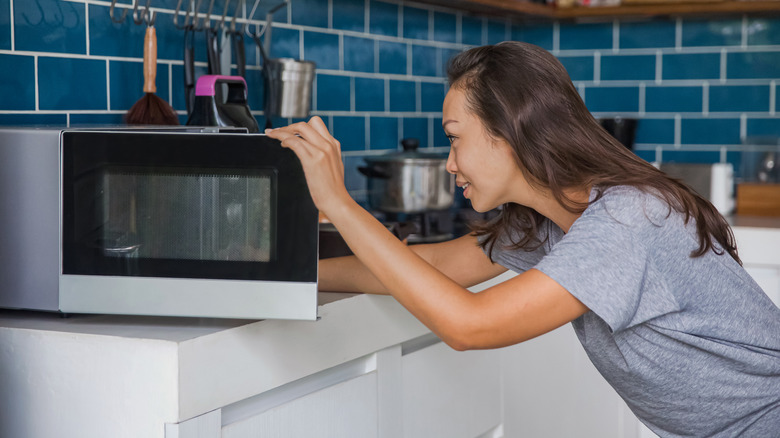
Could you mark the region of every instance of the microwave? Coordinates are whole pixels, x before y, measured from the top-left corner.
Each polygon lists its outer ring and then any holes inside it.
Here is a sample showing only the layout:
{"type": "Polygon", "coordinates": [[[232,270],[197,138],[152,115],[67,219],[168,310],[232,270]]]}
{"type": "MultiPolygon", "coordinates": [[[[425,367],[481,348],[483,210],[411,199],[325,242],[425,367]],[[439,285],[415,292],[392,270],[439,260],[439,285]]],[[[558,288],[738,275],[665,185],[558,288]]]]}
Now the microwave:
{"type": "Polygon", "coordinates": [[[260,319],[317,319],[318,212],[309,193],[301,165],[294,153],[267,136],[221,128],[175,127],[158,129],[85,128],[79,129],[35,128],[0,128],[0,307],[60,312],[260,319]]]}

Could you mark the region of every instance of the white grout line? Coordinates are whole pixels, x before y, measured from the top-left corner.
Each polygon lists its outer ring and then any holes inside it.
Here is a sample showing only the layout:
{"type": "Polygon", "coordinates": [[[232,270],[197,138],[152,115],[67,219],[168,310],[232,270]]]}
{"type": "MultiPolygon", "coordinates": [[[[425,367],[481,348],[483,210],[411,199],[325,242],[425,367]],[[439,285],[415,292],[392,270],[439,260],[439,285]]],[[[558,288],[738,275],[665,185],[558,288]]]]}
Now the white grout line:
{"type": "Polygon", "coordinates": [[[34,80],[35,110],[36,112],[40,110],[40,101],[39,78],[39,56],[35,55],[34,58],[34,80]]]}
{"type": "Polygon", "coordinates": [[[776,81],[772,80],[770,84],[770,104],[769,113],[771,116],[775,116],[776,100],[776,81]]]}
{"type": "Polygon", "coordinates": [[[706,117],[709,115],[709,94],[710,89],[708,80],[702,84],[702,115],[706,117]]]}
{"type": "MultiPolygon", "coordinates": [[[[106,108],[107,108],[109,112],[111,110],[111,106],[110,79],[110,64],[107,60],[105,63],[106,77],[106,108]]],[[[170,78],[170,73],[169,75],[169,80],[170,78]]]]}

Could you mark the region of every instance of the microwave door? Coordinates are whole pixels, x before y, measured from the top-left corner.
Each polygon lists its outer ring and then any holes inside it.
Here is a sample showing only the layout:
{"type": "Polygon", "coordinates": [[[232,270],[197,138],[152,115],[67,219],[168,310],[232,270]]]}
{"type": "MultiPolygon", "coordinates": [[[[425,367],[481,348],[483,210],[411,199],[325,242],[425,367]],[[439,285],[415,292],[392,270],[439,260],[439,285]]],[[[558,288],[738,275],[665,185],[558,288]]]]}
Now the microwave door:
{"type": "Polygon", "coordinates": [[[67,312],[114,313],[243,318],[315,319],[316,313],[317,212],[308,193],[298,159],[275,141],[261,135],[237,134],[215,134],[79,132],[72,136],[63,136],[62,271],[60,278],[60,308],[67,312]]]}

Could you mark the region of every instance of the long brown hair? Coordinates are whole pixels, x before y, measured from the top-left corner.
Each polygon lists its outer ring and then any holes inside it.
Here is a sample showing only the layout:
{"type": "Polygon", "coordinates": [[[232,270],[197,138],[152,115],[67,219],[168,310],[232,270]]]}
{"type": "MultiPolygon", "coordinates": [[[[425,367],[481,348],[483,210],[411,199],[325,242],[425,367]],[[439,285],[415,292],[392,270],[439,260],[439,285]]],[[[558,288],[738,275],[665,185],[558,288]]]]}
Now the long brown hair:
{"type": "MultiPolygon", "coordinates": [[[[670,208],[684,214],[685,222],[695,219],[699,246],[690,256],[699,257],[711,250],[718,254],[726,252],[741,264],[732,232],[723,216],[706,200],[680,181],[670,177],[636,155],[605,131],[588,110],[562,64],[551,54],[542,48],[522,42],[504,42],[499,44],[479,47],[465,51],[452,58],[448,67],[448,80],[452,87],[464,91],[469,111],[479,118],[491,137],[505,139],[513,149],[519,166],[527,180],[536,187],[549,189],[557,201],[570,212],[582,213],[589,203],[576,202],[565,195],[566,189],[595,187],[597,201],[607,188],[621,185],[634,187],[657,196],[668,204],[670,208]]],[[[501,213],[492,221],[471,226],[475,233],[486,237],[481,244],[492,258],[492,250],[499,236],[512,230],[519,230],[519,240],[512,242],[512,248],[530,250],[542,244],[535,236],[545,218],[533,209],[518,204],[510,203],[502,206],[501,213]]]]}

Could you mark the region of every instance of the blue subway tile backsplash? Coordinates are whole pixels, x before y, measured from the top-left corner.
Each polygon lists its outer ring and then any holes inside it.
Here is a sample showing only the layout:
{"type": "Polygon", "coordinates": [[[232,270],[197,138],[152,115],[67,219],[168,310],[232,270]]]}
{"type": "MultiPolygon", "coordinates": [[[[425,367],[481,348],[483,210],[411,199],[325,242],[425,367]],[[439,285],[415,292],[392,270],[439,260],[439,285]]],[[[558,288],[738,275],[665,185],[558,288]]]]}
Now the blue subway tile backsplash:
{"type": "Polygon", "coordinates": [[[699,113],[703,113],[703,91],[701,86],[653,86],[646,88],[645,95],[645,110],[648,112],[676,112],[699,113]]]}
{"type": "Polygon", "coordinates": [[[365,0],[332,0],[334,13],[332,15],[332,27],[336,29],[357,32],[365,32],[365,0]]]}
{"type": "Polygon", "coordinates": [[[718,79],[720,76],[720,62],[721,56],[717,53],[695,53],[673,54],[664,54],[662,58],[662,80],[685,80],[690,79],[695,80],[718,79]]]}
{"type": "Polygon", "coordinates": [[[750,112],[767,112],[771,110],[770,105],[770,85],[733,85],[731,86],[710,86],[709,95],[709,110],[712,112],[733,112],[737,111],[750,112]]]}
{"type": "MultiPolygon", "coordinates": [[[[342,144],[345,157],[347,185],[356,198],[365,197],[365,179],[353,168],[368,154],[397,150],[402,137],[418,137],[421,147],[445,154],[449,144],[441,129],[442,105],[448,86],[445,79],[448,60],[463,49],[510,39],[539,45],[559,57],[595,117],[630,117],[639,119],[634,152],[646,160],[733,161],[746,136],[780,136],[780,121],[775,82],[780,78],[780,21],[777,17],[663,18],[639,21],[630,17],[598,22],[559,22],[514,20],[452,9],[441,3],[434,6],[400,0],[293,0],[274,13],[270,56],[314,60],[317,66],[311,113],[322,117],[342,144]]],[[[123,24],[111,21],[108,2],[87,0],[0,0],[0,125],[57,124],[120,124],[125,113],[143,95],[142,58],[145,26],[132,24],[132,10],[123,24]]],[[[179,0],[150,0],[158,15],[155,24],[158,42],[157,95],[170,102],[186,123],[182,60],[184,32],[173,25],[173,12],[179,0]]],[[[263,63],[253,39],[245,37],[249,106],[261,126],[265,126],[263,63]]],[[[196,76],[206,73],[205,32],[194,32],[196,76]]],[[[267,12],[276,2],[261,2],[249,24],[250,33],[263,29],[267,12]]],[[[211,25],[216,27],[226,0],[216,0],[211,25]]],[[[280,126],[296,120],[275,118],[271,125],[280,126]]],[[[200,18],[204,17],[210,2],[200,2],[200,18]]],[[[117,2],[118,14],[134,3],[117,2]]]]}
{"type": "MultiPolygon", "coordinates": [[[[65,110],[69,109],[82,110],[107,110],[106,61],[94,59],[72,59],[57,57],[40,57],[38,60],[39,106],[41,110],[65,110]]],[[[138,99],[143,96],[143,80],[136,85],[138,99]]]]}
{"type": "Polygon", "coordinates": [[[626,55],[622,56],[616,55],[605,55],[601,57],[601,80],[619,80],[650,81],[655,78],[655,71],[656,59],[655,55],[626,55]]]}
{"type": "Polygon", "coordinates": [[[672,21],[645,21],[641,22],[630,22],[620,23],[619,32],[619,49],[638,49],[667,48],[675,46],[676,36],[676,24],[672,21]]]}
{"type": "Polygon", "coordinates": [[[613,28],[611,23],[596,23],[574,24],[568,23],[560,25],[559,36],[561,50],[581,50],[604,49],[612,48],[613,44],[613,28]]]}

